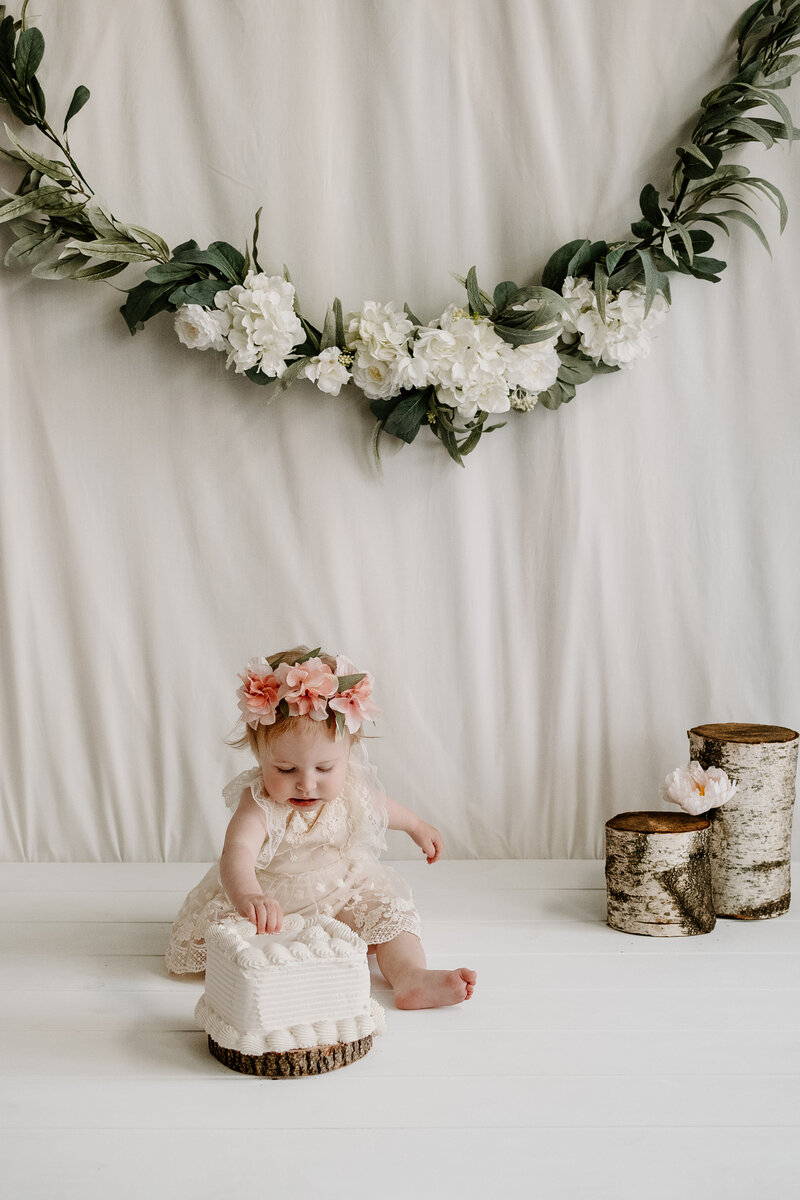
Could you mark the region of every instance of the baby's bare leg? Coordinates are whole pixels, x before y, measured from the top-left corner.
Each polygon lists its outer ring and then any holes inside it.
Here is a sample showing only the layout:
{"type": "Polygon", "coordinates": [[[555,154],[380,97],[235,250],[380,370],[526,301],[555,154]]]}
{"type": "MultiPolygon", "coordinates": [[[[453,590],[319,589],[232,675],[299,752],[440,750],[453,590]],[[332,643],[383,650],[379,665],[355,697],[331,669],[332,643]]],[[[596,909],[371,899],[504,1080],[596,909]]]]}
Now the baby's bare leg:
{"type": "Polygon", "coordinates": [[[411,1009],[436,1007],[456,1004],[472,996],[477,976],[473,970],[462,968],[452,971],[427,970],[424,950],[418,937],[408,932],[402,932],[389,942],[378,944],[375,948],[378,964],[383,975],[393,988],[396,1007],[403,1009],[411,1009]]]}

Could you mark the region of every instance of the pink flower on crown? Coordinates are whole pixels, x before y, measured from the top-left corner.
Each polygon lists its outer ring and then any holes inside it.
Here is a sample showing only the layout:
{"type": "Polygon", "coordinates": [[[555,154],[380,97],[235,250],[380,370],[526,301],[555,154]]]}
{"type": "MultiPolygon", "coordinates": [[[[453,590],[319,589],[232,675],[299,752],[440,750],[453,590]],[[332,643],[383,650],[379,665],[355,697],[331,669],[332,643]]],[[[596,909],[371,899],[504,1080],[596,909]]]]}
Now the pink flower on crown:
{"type": "Polygon", "coordinates": [[[284,663],[278,666],[276,674],[281,686],[281,699],[285,699],[293,716],[308,715],[314,720],[324,720],[328,717],[327,700],[337,692],[338,680],[329,667],[318,658],[312,658],[294,666],[284,663]]]}
{"type": "Polygon", "coordinates": [[[330,708],[344,715],[346,727],[351,734],[357,732],[364,720],[374,721],[381,715],[380,711],[371,699],[374,683],[373,677],[368,673],[360,681],[347,691],[334,697],[330,702],[330,708]]]}
{"type": "Polygon", "coordinates": [[[250,660],[244,673],[238,676],[243,682],[237,693],[239,700],[238,706],[244,717],[247,724],[256,729],[260,725],[270,725],[275,722],[277,708],[280,697],[280,682],[266,658],[258,657],[250,660]]]}

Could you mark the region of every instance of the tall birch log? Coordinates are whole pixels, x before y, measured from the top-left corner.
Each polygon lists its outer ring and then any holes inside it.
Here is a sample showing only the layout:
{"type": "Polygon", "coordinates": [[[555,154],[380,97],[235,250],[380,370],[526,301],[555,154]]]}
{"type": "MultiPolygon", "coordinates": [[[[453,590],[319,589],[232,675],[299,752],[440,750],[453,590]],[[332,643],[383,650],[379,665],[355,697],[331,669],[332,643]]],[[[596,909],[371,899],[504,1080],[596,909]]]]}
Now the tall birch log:
{"type": "Polygon", "coordinates": [[[790,904],[790,866],[792,822],[798,754],[798,733],[788,728],[745,724],[710,724],[688,730],[691,758],[698,760],[703,768],[718,766],[739,784],[737,792],[729,802],[707,814],[711,820],[710,856],[715,909],[718,916],[745,919],[767,919],[787,912],[790,904]]]}
{"type": "Polygon", "coordinates": [[[607,920],[611,927],[629,933],[653,936],[688,936],[708,932],[714,928],[715,917],[712,899],[709,853],[710,821],[705,817],[694,817],[684,813],[632,812],[617,815],[606,823],[606,860],[607,920]]]}

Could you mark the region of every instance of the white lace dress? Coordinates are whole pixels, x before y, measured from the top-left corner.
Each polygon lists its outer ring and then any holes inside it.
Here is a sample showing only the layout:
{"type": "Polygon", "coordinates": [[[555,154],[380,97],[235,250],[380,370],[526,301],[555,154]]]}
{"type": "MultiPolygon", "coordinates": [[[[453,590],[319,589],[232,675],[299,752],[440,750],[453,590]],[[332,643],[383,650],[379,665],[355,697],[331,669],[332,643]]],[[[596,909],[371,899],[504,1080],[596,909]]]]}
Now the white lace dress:
{"type": "MultiPolygon", "coordinates": [[[[305,916],[315,913],[333,916],[349,925],[370,945],[387,942],[404,930],[420,936],[420,922],[409,887],[397,872],[377,860],[385,844],[386,816],[385,794],[361,743],[352,749],[345,784],[339,796],[310,814],[273,801],[265,794],[259,766],[241,773],[222,791],[229,808],[235,810],[246,787],[266,815],[266,836],[256,860],[256,877],[265,894],[277,898],[285,914],[298,913],[305,916]]],[[[166,957],[168,969],[176,973],[199,972],[205,970],[205,932],[210,924],[236,914],[221,884],[217,862],[186,898],[173,925],[166,957]]]]}

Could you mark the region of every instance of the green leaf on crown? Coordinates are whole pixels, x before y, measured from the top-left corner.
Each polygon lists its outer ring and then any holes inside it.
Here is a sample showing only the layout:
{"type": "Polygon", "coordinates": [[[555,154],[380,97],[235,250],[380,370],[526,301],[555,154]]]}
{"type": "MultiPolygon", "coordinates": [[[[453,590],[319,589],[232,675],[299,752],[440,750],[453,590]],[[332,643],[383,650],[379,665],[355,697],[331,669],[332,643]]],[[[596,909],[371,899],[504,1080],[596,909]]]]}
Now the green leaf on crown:
{"type": "Polygon", "coordinates": [[[339,692],[347,692],[367,676],[365,672],[341,676],[338,677],[338,688],[339,692]]]}

